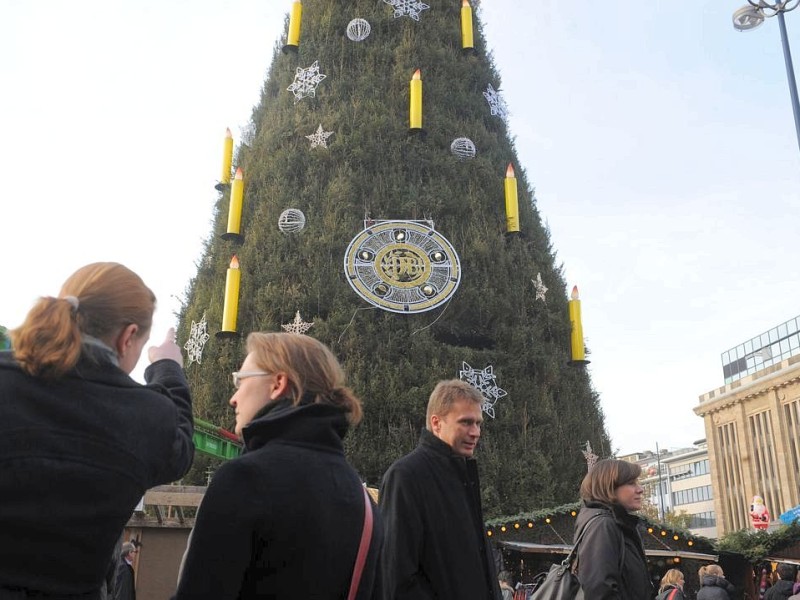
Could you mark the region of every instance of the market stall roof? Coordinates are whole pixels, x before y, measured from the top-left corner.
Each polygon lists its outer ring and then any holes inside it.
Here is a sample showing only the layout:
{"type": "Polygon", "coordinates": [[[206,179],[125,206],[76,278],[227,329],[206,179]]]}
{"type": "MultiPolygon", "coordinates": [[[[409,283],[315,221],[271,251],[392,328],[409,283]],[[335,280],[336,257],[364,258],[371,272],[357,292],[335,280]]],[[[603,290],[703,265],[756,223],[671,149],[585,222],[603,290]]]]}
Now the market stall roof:
{"type": "MultiPolygon", "coordinates": [[[[523,542],[498,540],[497,543],[503,547],[525,553],[556,554],[567,554],[572,550],[572,545],[560,544],[542,544],[523,542]]],[[[647,549],[645,555],[653,557],[677,557],[683,559],[689,559],[702,561],[717,562],[720,555],[678,550],[669,550],[647,549]]]]}

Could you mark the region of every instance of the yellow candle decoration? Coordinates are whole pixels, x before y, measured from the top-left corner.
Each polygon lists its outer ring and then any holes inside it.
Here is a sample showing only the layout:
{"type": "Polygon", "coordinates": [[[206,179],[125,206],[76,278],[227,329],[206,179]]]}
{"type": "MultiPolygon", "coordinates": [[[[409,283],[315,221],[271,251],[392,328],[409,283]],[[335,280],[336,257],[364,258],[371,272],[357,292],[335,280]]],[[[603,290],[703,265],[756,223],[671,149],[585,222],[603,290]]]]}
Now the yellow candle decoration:
{"type": "Polygon", "coordinates": [[[226,278],[222,328],[221,333],[236,333],[240,282],[241,275],[238,258],[234,255],[230,263],[226,278]]]}
{"type": "Polygon", "coordinates": [[[569,316],[571,324],[571,354],[572,362],[577,363],[585,363],[585,350],[583,337],[580,300],[577,286],[574,286],[571,294],[571,298],[569,302],[569,316]]]}
{"type": "Polygon", "coordinates": [[[233,149],[233,140],[231,130],[227,127],[226,130],[224,145],[222,169],[220,181],[223,184],[230,184],[231,178],[231,173],[233,149]]]}
{"type": "Polygon", "coordinates": [[[232,239],[237,240],[241,238],[240,231],[243,200],[243,172],[239,166],[236,171],[231,189],[228,220],[227,231],[222,237],[226,239],[232,239]]]}
{"type": "Polygon", "coordinates": [[[461,17],[462,45],[462,49],[467,50],[474,50],[473,19],[472,10],[468,0],[462,0],[461,17]]]}
{"type": "Polygon", "coordinates": [[[415,130],[422,130],[422,82],[420,69],[417,69],[413,75],[410,84],[410,110],[409,114],[410,122],[410,129],[415,130]]]}
{"type": "Polygon", "coordinates": [[[283,49],[296,51],[299,45],[301,31],[302,11],[302,4],[300,0],[294,0],[290,14],[289,27],[286,44],[283,49]]]}
{"type": "Polygon", "coordinates": [[[518,197],[517,182],[512,164],[509,163],[506,174],[505,183],[505,198],[506,220],[507,233],[515,233],[520,231],[519,220],[518,197]]]}

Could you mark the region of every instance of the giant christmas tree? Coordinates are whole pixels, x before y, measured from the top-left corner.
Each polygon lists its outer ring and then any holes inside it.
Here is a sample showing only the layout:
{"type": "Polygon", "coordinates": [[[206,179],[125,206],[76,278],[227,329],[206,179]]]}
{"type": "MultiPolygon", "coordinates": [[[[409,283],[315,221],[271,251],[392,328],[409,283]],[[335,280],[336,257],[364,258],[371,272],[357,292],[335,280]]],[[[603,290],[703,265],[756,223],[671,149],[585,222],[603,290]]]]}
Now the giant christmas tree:
{"type": "Polygon", "coordinates": [[[211,337],[200,362],[187,365],[198,417],[225,427],[232,424],[230,373],[241,365],[248,331],[277,331],[298,313],[314,326],[307,333],[329,345],[345,366],[349,382],[365,404],[365,420],[346,440],[348,456],[367,482],[376,485],[390,463],[416,446],[429,394],[437,380],[458,377],[464,371],[483,376],[488,410],[479,452],[486,517],[573,501],[586,467],[581,450],[586,441],[607,453],[609,445],[598,400],[584,368],[570,364],[570,327],[564,281],[523,169],[519,165],[504,117],[503,103],[491,92],[502,88],[480,25],[478,5],[474,19],[474,52],[466,51],[462,18],[470,14],[460,0],[325,0],[302,0],[302,30],[297,43],[296,13],[278,46],[248,133],[237,147],[233,170],[242,169],[244,187],[238,235],[228,235],[231,189],[222,185],[212,229],[181,315],[179,338],[188,339],[191,324],[206,316],[211,337]],[[226,275],[235,254],[241,268],[236,336],[216,335],[223,327],[226,275]],[[508,164],[515,166],[519,192],[519,233],[508,233],[505,183],[508,164]],[[286,208],[302,211],[306,225],[297,232],[296,214],[277,227],[286,208]],[[409,83],[418,69],[421,83],[409,83]]]}

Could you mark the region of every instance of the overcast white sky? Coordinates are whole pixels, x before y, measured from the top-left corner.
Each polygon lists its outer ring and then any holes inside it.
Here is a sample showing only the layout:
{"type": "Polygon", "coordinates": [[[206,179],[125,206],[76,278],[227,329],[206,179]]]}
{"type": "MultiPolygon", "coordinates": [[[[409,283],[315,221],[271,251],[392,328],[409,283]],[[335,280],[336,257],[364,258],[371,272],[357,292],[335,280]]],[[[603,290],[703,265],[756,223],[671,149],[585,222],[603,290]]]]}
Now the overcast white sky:
{"type": "MultiPolygon", "coordinates": [[[[800,313],[797,244],[800,209],[800,162],[777,23],[773,19],[749,34],[733,31],[730,15],[744,0],[659,1],[626,3],[487,0],[480,9],[510,112],[510,128],[569,283],[580,287],[585,335],[591,354],[590,373],[601,396],[615,450],[622,452],[689,445],[705,435],[701,419],[692,413],[699,395],[723,384],[719,353],[800,313]]],[[[157,339],[176,321],[173,313],[192,275],[210,225],[224,129],[231,126],[237,143],[258,97],[290,0],[81,0],[0,0],[0,77],[4,83],[0,101],[0,178],[5,186],[0,208],[0,325],[16,326],[39,295],[56,294],[64,278],[81,264],[113,259],[132,267],[154,290],[161,301],[153,335],[157,339]]],[[[800,61],[800,13],[786,16],[790,40],[800,61]]],[[[453,0],[427,0],[433,9],[453,0]]]]}

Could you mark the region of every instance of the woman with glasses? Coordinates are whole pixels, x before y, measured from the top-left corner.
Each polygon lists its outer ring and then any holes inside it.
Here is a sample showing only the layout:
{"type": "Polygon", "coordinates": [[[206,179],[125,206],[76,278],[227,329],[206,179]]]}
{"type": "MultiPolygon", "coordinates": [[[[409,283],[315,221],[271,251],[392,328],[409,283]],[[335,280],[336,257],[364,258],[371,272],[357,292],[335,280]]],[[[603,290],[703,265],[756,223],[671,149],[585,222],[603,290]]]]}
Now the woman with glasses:
{"type": "Polygon", "coordinates": [[[0,584],[0,598],[46,598],[93,600],[101,597],[112,557],[126,522],[148,488],[180,479],[191,466],[194,452],[191,398],[182,367],[182,356],[171,329],[162,343],[149,349],[150,366],[144,371],[145,386],[130,377],[149,338],[156,298],[136,273],[117,263],[103,262],[85,265],[67,279],[57,297],[42,297],[34,304],[23,323],[11,332],[12,351],[0,352],[0,584]]]}
{"type": "Polygon", "coordinates": [[[346,461],[342,441],[350,426],[356,425],[363,415],[360,402],[346,385],[343,370],[327,346],[308,336],[288,333],[251,333],[247,340],[247,355],[239,371],[233,374],[234,393],[229,402],[235,412],[235,431],[244,440],[245,454],[224,464],[213,477],[202,502],[186,552],[176,595],[177,600],[207,598],[217,600],[263,598],[337,600],[347,597],[355,582],[359,598],[371,598],[376,588],[377,555],[382,541],[382,525],[356,471],[346,461]],[[360,576],[354,566],[362,564],[360,576]]]}

